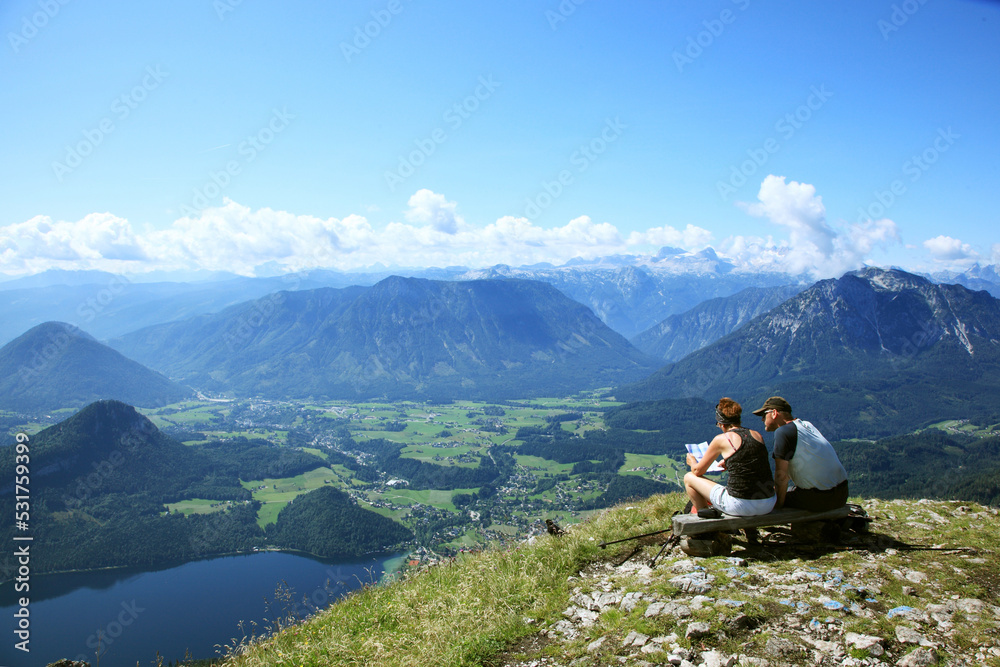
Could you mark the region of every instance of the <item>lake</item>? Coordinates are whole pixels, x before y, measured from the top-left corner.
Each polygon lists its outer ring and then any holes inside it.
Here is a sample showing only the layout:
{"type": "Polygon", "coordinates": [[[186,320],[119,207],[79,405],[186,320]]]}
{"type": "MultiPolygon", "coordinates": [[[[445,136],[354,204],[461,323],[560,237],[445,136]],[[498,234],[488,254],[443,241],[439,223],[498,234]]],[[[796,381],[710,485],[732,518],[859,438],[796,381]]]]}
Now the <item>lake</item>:
{"type": "Polygon", "coordinates": [[[218,656],[218,649],[248,636],[260,635],[275,619],[293,614],[300,617],[367,583],[379,582],[391,557],[346,562],[326,561],[276,551],[201,560],[154,571],[127,569],[31,576],[30,584],[30,654],[15,648],[17,598],[26,594],[14,592],[13,581],[0,586],[0,665],[7,667],[39,667],[63,658],[86,660],[95,666],[100,631],[100,667],[133,667],[155,663],[157,652],[169,662],[186,657],[207,658],[218,656]]]}

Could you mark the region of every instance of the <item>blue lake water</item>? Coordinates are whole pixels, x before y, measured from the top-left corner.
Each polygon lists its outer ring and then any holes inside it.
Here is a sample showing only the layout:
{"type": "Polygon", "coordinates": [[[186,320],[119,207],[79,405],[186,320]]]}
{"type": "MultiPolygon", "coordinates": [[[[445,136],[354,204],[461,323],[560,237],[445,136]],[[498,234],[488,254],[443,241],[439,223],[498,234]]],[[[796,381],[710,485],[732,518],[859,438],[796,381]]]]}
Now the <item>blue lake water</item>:
{"type": "Polygon", "coordinates": [[[366,584],[378,583],[390,558],[343,562],[317,560],[296,554],[263,552],[203,560],[159,570],[115,570],[31,576],[30,585],[30,654],[15,648],[18,602],[12,581],[0,586],[0,667],[42,667],[61,658],[86,660],[95,666],[99,631],[101,635],[100,667],[131,667],[154,664],[158,652],[168,662],[189,657],[208,658],[219,655],[218,648],[249,635],[260,635],[275,619],[293,614],[301,617],[366,584]]]}

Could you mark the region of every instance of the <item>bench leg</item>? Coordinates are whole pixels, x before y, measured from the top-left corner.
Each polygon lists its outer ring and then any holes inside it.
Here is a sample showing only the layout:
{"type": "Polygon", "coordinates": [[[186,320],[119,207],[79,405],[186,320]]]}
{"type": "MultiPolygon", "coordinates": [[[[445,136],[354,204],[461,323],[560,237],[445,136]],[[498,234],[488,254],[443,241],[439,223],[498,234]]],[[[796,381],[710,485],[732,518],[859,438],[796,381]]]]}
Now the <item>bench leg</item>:
{"type": "Polygon", "coordinates": [[[705,557],[729,555],[731,551],[732,541],[730,533],[716,532],[714,533],[705,533],[694,536],[682,536],[680,544],[681,551],[690,556],[705,557]]]}

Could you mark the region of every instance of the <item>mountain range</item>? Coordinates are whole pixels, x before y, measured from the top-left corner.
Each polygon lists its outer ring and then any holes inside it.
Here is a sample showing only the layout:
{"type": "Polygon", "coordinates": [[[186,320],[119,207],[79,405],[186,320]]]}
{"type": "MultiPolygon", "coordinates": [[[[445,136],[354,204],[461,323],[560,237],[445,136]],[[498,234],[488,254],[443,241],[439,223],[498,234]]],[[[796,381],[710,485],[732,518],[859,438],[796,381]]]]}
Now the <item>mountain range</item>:
{"type": "Polygon", "coordinates": [[[792,405],[830,425],[828,436],[891,435],[945,419],[977,417],[979,424],[1000,421],[1000,403],[996,378],[1000,370],[1000,302],[985,291],[973,291],[958,285],[939,285],[904,271],[869,268],[834,279],[821,281],[719,340],[654,373],[645,380],[615,391],[620,400],[633,401],[697,396],[713,400],[724,395],[755,403],[773,394],[784,395],[792,405]]]}
{"type": "Polygon", "coordinates": [[[590,307],[608,326],[627,337],[633,336],[670,315],[680,313],[709,298],[729,295],[747,286],[774,286],[805,280],[782,274],[735,270],[732,264],[718,257],[711,249],[694,254],[664,247],[655,257],[621,256],[585,262],[573,262],[559,268],[546,265],[519,267],[500,265],[483,270],[457,267],[347,273],[320,269],[276,276],[249,277],[223,274],[198,275],[196,280],[181,281],[170,275],[124,276],[98,271],[53,271],[0,282],[0,310],[7,315],[0,323],[0,342],[9,340],[36,324],[53,320],[70,322],[100,339],[114,338],[147,326],[218,311],[278,291],[310,290],[325,287],[371,286],[393,275],[440,280],[465,280],[507,278],[537,280],[554,285],[566,295],[590,307]]]}
{"type": "Polygon", "coordinates": [[[67,323],[49,322],[37,326],[0,348],[0,409],[38,413],[69,407],[80,407],[98,399],[116,399],[144,407],[162,406],[192,396],[192,391],[147,368],[99,342],[88,334],[67,323]]]}
{"type": "Polygon", "coordinates": [[[730,296],[710,299],[681,314],[673,315],[631,339],[631,343],[644,352],[668,362],[676,361],[740,328],[746,322],[778,305],[801,291],[805,286],[792,285],[775,287],[749,287],[730,296]]]}
{"type": "Polygon", "coordinates": [[[281,292],[215,314],[146,328],[109,342],[115,349],[186,384],[206,390],[285,398],[351,398],[381,396],[388,398],[513,398],[570,393],[637,380],[651,373],[660,363],[635,349],[583,305],[572,300],[547,283],[524,280],[439,281],[391,276],[368,288],[359,287],[281,292]]]}
{"type": "MultiPolygon", "coordinates": [[[[994,411],[991,375],[997,362],[997,301],[986,292],[942,284],[898,270],[869,268],[801,290],[800,284],[755,288],[700,303],[685,313],[670,316],[628,342],[587,308],[547,282],[518,279],[435,280],[390,276],[371,286],[284,290],[208,313],[147,327],[108,341],[113,351],[69,324],[52,322],[36,327],[0,349],[0,408],[36,412],[78,406],[99,398],[115,398],[139,405],[162,405],[190,394],[181,384],[205,391],[276,398],[505,399],[569,393],[616,385],[615,397],[625,401],[736,395],[745,401],[780,392],[812,401],[846,433],[894,434],[910,419],[922,424],[939,417],[990,419],[994,411]],[[937,407],[924,410],[928,395],[941,394],[937,407]]],[[[604,263],[587,269],[591,278],[606,270],[639,286],[649,277],[641,267],[604,263]]],[[[965,276],[965,280],[988,280],[990,267],[965,276]]],[[[540,273],[558,271],[549,267],[533,267],[540,273]]]]}
{"type": "MultiPolygon", "coordinates": [[[[51,270],[18,279],[0,275],[0,340],[1,345],[44,321],[64,321],[76,325],[101,340],[121,336],[139,328],[213,312],[279,291],[309,290],[324,287],[370,286],[392,275],[440,280],[468,280],[488,278],[520,278],[551,283],[571,298],[590,307],[609,327],[630,339],[672,315],[688,311],[707,299],[729,296],[747,287],[806,286],[814,282],[810,277],[765,270],[720,255],[710,247],[695,253],[665,246],[653,255],[620,255],[572,261],[558,267],[547,264],[515,267],[504,265],[474,269],[458,266],[439,268],[395,268],[375,267],[366,271],[343,272],[329,269],[312,269],[291,274],[246,276],[216,272],[158,272],[134,275],[118,275],[104,272],[51,270]]],[[[995,266],[974,265],[964,272],[943,272],[925,276],[937,283],[958,283],[1000,296],[1000,274],[995,266]]]]}
{"type": "Polygon", "coordinates": [[[710,249],[697,253],[684,253],[677,249],[663,248],[658,255],[648,261],[639,262],[629,257],[607,258],[595,263],[574,263],[561,267],[530,267],[514,268],[502,265],[464,274],[463,278],[517,278],[543,281],[553,285],[571,298],[590,307],[598,317],[610,327],[628,338],[632,338],[670,316],[684,312],[709,299],[731,295],[749,286],[772,287],[804,282],[804,277],[768,272],[734,271],[733,265],[718,256],[710,249]]]}

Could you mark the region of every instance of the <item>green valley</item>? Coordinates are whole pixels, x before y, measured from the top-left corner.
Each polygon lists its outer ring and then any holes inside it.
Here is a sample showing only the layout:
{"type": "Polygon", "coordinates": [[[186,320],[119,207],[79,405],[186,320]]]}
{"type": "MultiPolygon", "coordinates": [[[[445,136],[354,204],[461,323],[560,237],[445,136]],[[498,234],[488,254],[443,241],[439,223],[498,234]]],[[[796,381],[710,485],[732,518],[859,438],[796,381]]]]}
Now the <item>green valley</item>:
{"type": "MultiPolygon", "coordinates": [[[[520,452],[519,430],[557,428],[571,442],[606,430],[603,412],[620,404],[602,399],[595,392],[567,398],[552,398],[500,404],[469,401],[449,403],[397,402],[364,402],[192,401],[144,412],[160,430],[191,446],[237,438],[263,439],[280,448],[294,447],[327,460],[327,464],[293,476],[240,479],[257,504],[257,523],[262,529],[276,522],[279,512],[301,495],[327,486],[347,493],[360,506],[407,525],[417,533],[416,547],[432,551],[463,548],[538,532],[546,518],[573,523],[594,512],[613,475],[639,476],[671,484],[677,478],[679,447],[670,454],[629,454],[617,470],[574,472],[574,464],[520,452]],[[445,480],[441,489],[380,468],[372,475],[373,447],[398,448],[397,463],[434,467],[444,475],[464,469],[472,474],[504,455],[510,458],[510,466],[501,477],[489,477],[486,483],[455,486],[445,480]]],[[[169,504],[169,511],[191,514],[226,510],[226,504],[192,498],[169,504]]]]}
{"type": "MultiPolygon", "coordinates": [[[[115,555],[92,550],[79,563],[74,551],[63,551],[50,569],[185,560],[202,555],[265,548],[321,549],[317,556],[400,548],[420,561],[491,543],[516,542],[545,530],[546,518],[563,525],[577,523],[598,510],[635,499],[681,490],[685,445],[712,437],[712,406],[701,398],[673,399],[631,404],[616,403],[597,391],[566,397],[500,402],[331,401],[191,400],[136,413],[122,403],[103,424],[121,423],[147,440],[130,442],[127,456],[139,466],[129,475],[110,467],[93,489],[79,483],[86,471],[107,469],[117,435],[86,430],[76,422],[96,409],[97,403],[58,424],[35,422],[19,425],[49,448],[36,460],[50,464],[84,451],[80,471],[45,477],[51,521],[42,526],[51,539],[70,545],[80,536],[95,545],[117,540],[118,531],[129,531],[115,555]],[[359,522],[370,530],[381,520],[383,538],[394,534],[394,541],[368,542],[364,531],[350,532],[359,522]],[[345,530],[343,541],[328,530],[315,540],[308,537],[329,520],[340,521],[345,530]]],[[[850,474],[852,491],[868,496],[912,497],[918,494],[996,502],[995,469],[999,462],[994,425],[962,421],[942,422],[932,429],[878,441],[846,440],[835,443],[850,474]]]]}

